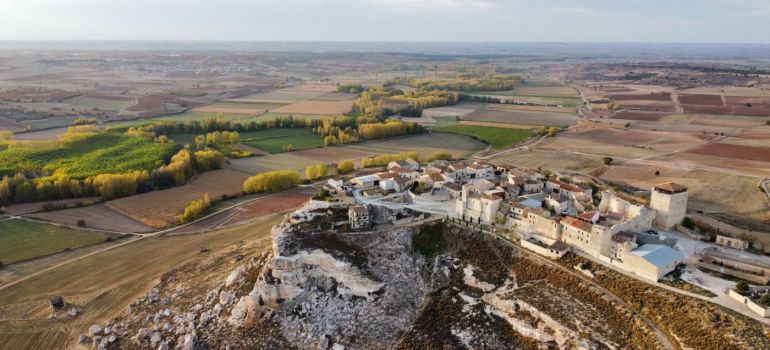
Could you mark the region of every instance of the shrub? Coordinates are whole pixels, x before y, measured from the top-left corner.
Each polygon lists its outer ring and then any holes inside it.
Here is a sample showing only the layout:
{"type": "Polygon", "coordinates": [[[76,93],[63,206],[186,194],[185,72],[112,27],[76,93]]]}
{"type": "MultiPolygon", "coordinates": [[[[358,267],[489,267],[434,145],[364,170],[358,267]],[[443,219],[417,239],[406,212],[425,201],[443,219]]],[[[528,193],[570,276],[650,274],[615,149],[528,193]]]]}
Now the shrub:
{"type": "Polygon", "coordinates": [[[348,173],[354,170],[355,169],[355,165],[353,161],[351,160],[343,160],[338,164],[337,169],[337,173],[339,174],[343,174],[348,173]]]}
{"type": "Polygon", "coordinates": [[[86,225],[86,223],[84,219],[81,219],[77,220],[77,226],[81,227],[85,227],[86,225]]]}
{"type": "Polygon", "coordinates": [[[736,284],[736,290],[742,294],[748,293],[750,290],[748,283],[744,281],[738,281],[736,284]]]}
{"type": "Polygon", "coordinates": [[[611,157],[604,157],[603,160],[603,164],[606,165],[610,165],[615,160],[611,157]]]}
{"type": "Polygon", "coordinates": [[[693,230],[696,228],[695,222],[690,218],[689,217],[685,217],[682,221],[681,225],[686,228],[693,230]]]}
{"type": "Polygon", "coordinates": [[[195,200],[189,203],[186,207],[183,213],[179,219],[180,223],[187,223],[199,218],[209,209],[211,205],[209,195],[205,194],[203,198],[195,200]]]}

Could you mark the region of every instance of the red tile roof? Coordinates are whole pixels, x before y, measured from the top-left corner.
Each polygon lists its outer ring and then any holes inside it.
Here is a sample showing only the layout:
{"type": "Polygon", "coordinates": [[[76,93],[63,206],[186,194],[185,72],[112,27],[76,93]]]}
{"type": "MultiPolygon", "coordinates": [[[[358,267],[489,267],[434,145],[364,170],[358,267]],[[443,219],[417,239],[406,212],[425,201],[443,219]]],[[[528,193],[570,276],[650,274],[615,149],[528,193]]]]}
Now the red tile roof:
{"type": "Polygon", "coordinates": [[[669,192],[680,192],[685,191],[688,189],[686,186],[682,185],[672,182],[666,182],[666,183],[655,185],[655,189],[661,190],[669,192]]]}

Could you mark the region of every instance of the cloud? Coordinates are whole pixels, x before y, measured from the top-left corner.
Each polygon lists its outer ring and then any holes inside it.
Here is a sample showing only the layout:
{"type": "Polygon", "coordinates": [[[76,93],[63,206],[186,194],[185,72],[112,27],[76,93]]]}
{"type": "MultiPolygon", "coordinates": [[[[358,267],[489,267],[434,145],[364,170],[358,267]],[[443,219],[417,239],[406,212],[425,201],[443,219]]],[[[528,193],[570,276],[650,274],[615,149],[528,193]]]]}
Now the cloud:
{"type": "Polygon", "coordinates": [[[494,8],[496,4],[490,1],[484,0],[363,0],[364,2],[375,6],[393,9],[413,9],[436,10],[451,10],[474,9],[489,9],[494,8]]]}

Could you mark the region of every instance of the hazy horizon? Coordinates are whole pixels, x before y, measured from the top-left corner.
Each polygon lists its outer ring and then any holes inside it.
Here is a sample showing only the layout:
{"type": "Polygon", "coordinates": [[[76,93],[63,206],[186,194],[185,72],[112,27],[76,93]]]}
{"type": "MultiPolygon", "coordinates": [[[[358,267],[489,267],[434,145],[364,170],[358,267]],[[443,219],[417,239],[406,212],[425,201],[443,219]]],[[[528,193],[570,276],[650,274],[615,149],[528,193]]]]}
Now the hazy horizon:
{"type": "Polygon", "coordinates": [[[764,21],[770,14],[770,2],[761,0],[743,0],[667,1],[555,0],[548,3],[512,0],[232,0],[211,1],[191,0],[117,0],[109,1],[87,0],[32,0],[0,2],[0,40],[75,40],[189,41],[354,42],[514,42],[537,43],[543,42],[602,43],[731,43],[770,44],[770,27],[764,21]]]}

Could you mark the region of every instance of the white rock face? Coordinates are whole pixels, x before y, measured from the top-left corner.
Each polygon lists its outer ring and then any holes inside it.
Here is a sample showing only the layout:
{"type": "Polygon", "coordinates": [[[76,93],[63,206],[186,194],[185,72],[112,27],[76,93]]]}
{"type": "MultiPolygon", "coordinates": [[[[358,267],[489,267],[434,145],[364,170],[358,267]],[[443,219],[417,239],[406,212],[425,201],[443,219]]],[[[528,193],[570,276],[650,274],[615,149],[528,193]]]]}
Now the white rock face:
{"type": "Polygon", "coordinates": [[[241,277],[245,271],[245,269],[243,266],[239,266],[229,274],[225,280],[225,287],[230,287],[241,279],[241,277]]]}

